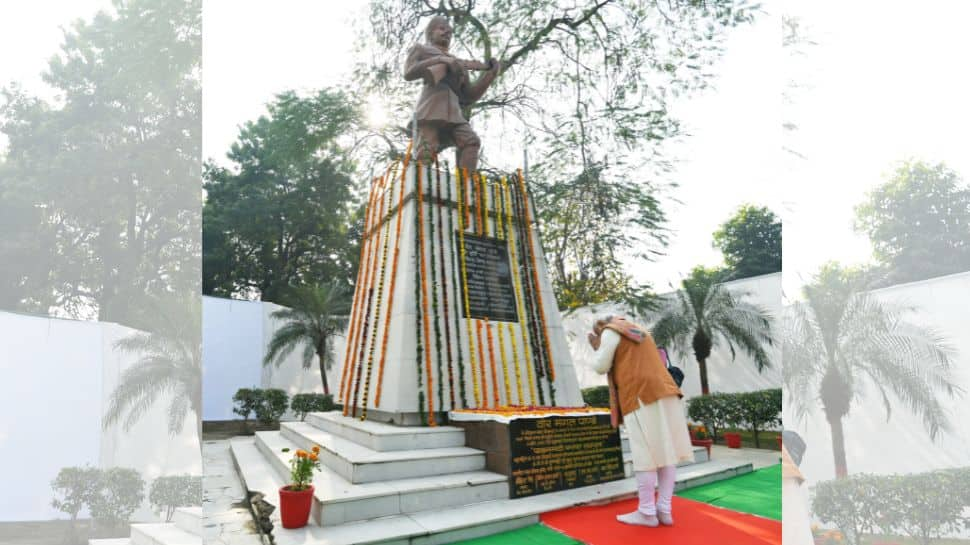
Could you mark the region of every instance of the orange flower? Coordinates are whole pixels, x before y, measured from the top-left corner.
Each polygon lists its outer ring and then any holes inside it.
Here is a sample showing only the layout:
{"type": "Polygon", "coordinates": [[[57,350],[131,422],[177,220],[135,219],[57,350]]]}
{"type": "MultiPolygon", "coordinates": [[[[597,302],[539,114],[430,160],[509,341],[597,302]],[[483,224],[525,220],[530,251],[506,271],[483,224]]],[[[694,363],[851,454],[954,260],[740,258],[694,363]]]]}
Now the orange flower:
{"type": "Polygon", "coordinates": [[[315,452],[309,454],[309,459],[313,461],[317,461],[318,459],[318,454],[315,452]]]}
{"type": "Polygon", "coordinates": [[[320,447],[316,445],[315,444],[312,448],[313,453],[318,454],[319,454],[320,450],[320,447]]]}
{"type": "Polygon", "coordinates": [[[300,458],[306,458],[308,455],[309,454],[305,451],[301,449],[300,449],[296,451],[296,456],[300,458]]]}

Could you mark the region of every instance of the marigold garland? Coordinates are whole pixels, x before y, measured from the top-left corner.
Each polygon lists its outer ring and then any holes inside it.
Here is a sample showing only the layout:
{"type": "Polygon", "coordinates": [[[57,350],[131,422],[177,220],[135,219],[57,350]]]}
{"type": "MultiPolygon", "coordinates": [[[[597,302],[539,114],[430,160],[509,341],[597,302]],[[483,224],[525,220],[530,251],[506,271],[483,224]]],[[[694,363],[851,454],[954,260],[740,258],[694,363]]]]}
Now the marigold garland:
{"type": "Polygon", "coordinates": [[[429,163],[428,170],[428,190],[429,204],[428,217],[429,221],[428,226],[430,235],[428,239],[428,258],[430,262],[431,276],[431,303],[432,313],[429,315],[434,325],[435,354],[437,366],[438,404],[439,408],[444,408],[444,374],[443,370],[440,320],[440,313],[438,305],[438,289],[439,283],[435,255],[435,226],[434,217],[437,206],[432,177],[436,177],[436,171],[429,163]]]}
{"type": "MultiPolygon", "coordinates": [[[[430,315],[428,311],[428,301],[427,272],[425,246],[425,233],[423,189],[421,185],[421,177],[417,178],[417,212],[419,227],[419,246],[421,277],[421,302],[424,319],[422,323],[423,327],[425,351],[428,415],[428,424],[432,427],[436,426],[433,395],[433,382],[430,346],[430,315]]],[[[421,166],[419,162],[419,171],[421,166]]]]}
{"type": "Polygon", "coordinates": [[[377,387],[375,398],[375,407],[379,407],[382,393],[382,386],[387,353],[387,347],[390,329],[390,323],[393,307],[399,258],[404,199],[406,192],[406,178],[410,155],[410,150],[403,159],[398,202],[395,232],[395,243],[392,261],[391,279],[388,294],[388,308],[385,318],[384,333],[381,350],[381,358],[379,363],[377,387]]]}
{"type": "MultiPolygon", "coordinates": [[[[533,366],[529,364],[533,361],[530,346],[526,323],[528,319],[524,298],[521,278],[522,274],[516,251],[517,241],[517,236],[514,228],[512,211],[511,186],[503,180],[502,187],[505,194],[506,217],[508,221],[507,228],[509,235],[509,248],[511,256],[513,275],[513,280],[519,311],[519,320],[526,366],[526,374],[529,381],[529,391],[531,403],[536,405],[536,384],[533,366]]],[[[516,358],[516,366],[519,366],[518,352],[515,348],[513,352],[516,358]]]]}
{"type": "Polygon", "coordinates": [[[485,212],[485,207],[487,207],[485,185],[485,176],[481,173],[478,178],[479,179],[478,192],[478,206],[479,222],[480,228],[478,233],[482,236],[487,236],[487,226],[485,212]]]}
{"type": "Polygon", "coordinates": [[[497,180],[494,186],[496,197],[494,201],[495,215],[495,221],[497,232],[497,238],[504,240],[507,239],[505,231],[504,220],[504,203],[503,194],[501,186],[501,180],[497,180]]]}
{"type": "Polygon", "coordinates": [[[532,268],[533,280],[536,286],[536,295],[538,304],[538,308],[542,327],[541,333],[545,346],[550,382],[555,381],[555,369],[552,357],[541,291],[539,282],[535,255],[537,251],[532,235],[531,222],[529,207],[529,199],[521,168],[517,172],[519,185],[524,199],[523,206],[525,212],[526,230],[528,237],[529,251],[532,264],[532,268]]]}
{"type": "Polygon", "coordinates": [[[486,332],[486,336],[488,344],[489,358],[493,390],[493,402],[496,407],[501,406],[501,403],[499,393],[499,386],[497,374],[493,336],[488,317],[484,321],[484,325],[486,332]]]}
{"type": "Polygon", "coordinates": [[[504,337],[504,325],[508,322],[497,322],[496,327],[498,335],[498,348],[503,371],[504,389],[506,405],[512,404],[512,396],[511,391],[509,370],[506,355],[504,337]]]}
{"type": "MultiPolygon", "coordinates": [[[[457,308],[460,304],[460,284],[458,274],[458,261],[460,257],[456,247],[458,243],[457,238],[453,231],[453,217],[450,207],[446,208],[447,228],[451,259],[452,275],[452,285],[454,286],[456,311],[454,315],[455,343],[458,368],[458,380],[462,407],[467,407],[466,382],[464,378],[463,352],[460,341],[460,313],[457,308]]],[[[452,183],[456,185],[457,193],[461,196],[461,190],[459,178],[454,178],[453,181],[446,180],[447,196],[447,202],[452,202],[452,183]]],[[[456,198],[458,222],[460,222],[462,212],[461,197],[456,198]]],[[[445,308],[446,321],[449,310],[449,306],[446,301],[445,308]]],[[[449,352],[451,352],[449,334],[449,352]]],[[[446,165],[445,172],[450,172],[446,165]]]]}
{"type": "MultiPolygon", "coordinates": [[[[466,252],[464,241],[465,228],[465,224],[462,220],[462,215],[459,210],[459,227],[458,231],[460,251],[460,258],[462,277],[462,285],[466,330],[469,341],[469,346],[470,368],[472,377],[475,401],[479,408],[482,404],[480,390],[476,370],[477,365],[473,340],[474,336],[472,333],[472,321],[469,314],[470,305],[470,301],[467,284],[467,275],[466,252]]],[[[459,168],[457,172],[462,181],[459,187],[467,187],[464,182],[467,182],[468,174],[467,170],[459,168]]],[[[464,202],[464,196],[459,194],[459,202],[464,202]]]]}
{"type": "MultiPolygon", "coordinates": [[[[351,321],[347,336],[341,384],[340,398],[343,405],[343,413],[345,417],[350,409],[347,400],[350,388],[350,383],[353,379],[351,371],[353,366],[351,364],[358,319],[361,312],[360,305],[360,298],[363,292],[363,278],[365,278],[365,271],[363,267],[367,256],[368,242],[362,237],[360,250],[359,267],[353,300],[351,321]]],[[[368,201],[365,211],[365,216],[363,234],[369,230],[373,209],[374,195],[373,186],[376,181],[376,177],[372,182],[368,197],[368,201]]]]}
{"type": "MultiPolygon", "coordinates": [[[[543,361],[542,345],[539,339],[538,322],[534,303],[535,289],[530,272],[526,245],[527,235],[523,232],[529,227],[525,225],[521,199],[516,187],[512,186],[512,193],[513,207],[516,213],[518,231],[516,235],[521,257],[523,280],[525,287],[525,309],[528,322],[527,326],[530,333],[530,346],[534,357],[531,361],[538,380],[545,377],[543,361]]],[[[541,380],[539,380],[537,391],[540,405],[545,405],[544,393],[541,380]]]]}
{"type": "MultiPolygon", "coordinates": [[[[503,324],[508,331],[508,335],[512,352],[514,367],[517,398],[516,399],[519,404],[524,403],[523,385],[520,366],[515,345],[515,331],[510,322],[503,324]]],[[[504,354],[504,347],[503,349],[503,356],[504,354]]]]}
{"type": "MultiPolygon", "coordinates": [[[[379,333],[381,310],[383,306],[385,279],[386,280],[387,259],[390,237],[391,221],[387,220],[384,225],[383,240],[381,253],[379,278],[377,286],[377,296],[375,312],[375,323],[369,346],[362,405],[361,421],[366,420],[367,414],[367,408],[370,392],[374,359],[379,333]]],[[[396,177],[389,172],[388,176],[389,184],[386,190],[381,195],[382,209],[384,205],[384,193],[388,196],[388,201],[393,201],[394,184],[396,177]]],[[[374,229],[379,229],[379,223],[374,229]]],[[[388,202],[388,210],[391,208],[388,202]]],[[[387,316],[391,316],[388,311],[387,316]]]]}
{"type": "Polygon", "coordinates": [[[454,362],[451,356],[451,340],[450,333],[447,270],[445,258],[444,232],[447,224],[446,217],[451,215],[449,201],[444,200],[441,188],[441,171],[436,161],[435,166],[435,186],[434,191],[436,196],[434,204],[438,211],[439,223],[437,231],[438,237],[440,278],[442,294],[442,302],[444,326],[445,348],[445,357],[447,361],[447,366],[449,386],[449,400],[451,409],[456,408],[455,391],[455,383],[454,362]]]}
{"type": "Polygon", "coordinates": [[[483,406],[488,406],[489,397],[488,390],[486,367],[486,362],[484,354],[484,345],[482,337],[482,320],[475,320],[477,342],[479,354],[480,368],[480,382],[481,380],[483,406]]]}
{"type": "Polygon", "coordinates": [[[385,178],[382,178],[377,188],[378,198],[380,202],[378,215],[374,223],[373,232],[365,235],[374,239],[374,250],[372,254],[372,260],[369,266],[369,279],[367,283],[367,292],[365,312],[358,353],[358,358],[352,403],[352,414],[355,418],[357,414],[361,377],[363,372],[364,358],[364,352],[367,340],[370,335],[371,313],[374,290],[374,283],[376,278],[378,251],[381,241],[381,233],[378,228],[381,218],[383,218],[385,201],[381,192],[384,186],[385,178]]]}
{"type": "Polygon", "coordinates": [[[524,406],[518,405],[513,405],[494,408],[476,409],[465,409],[452,411],[459,414],[471,414],[505,416],[537,416],[552,415],[566,412],[571,413],[598,414],[610,414],[608,409],[589,407],[524,406]]]}

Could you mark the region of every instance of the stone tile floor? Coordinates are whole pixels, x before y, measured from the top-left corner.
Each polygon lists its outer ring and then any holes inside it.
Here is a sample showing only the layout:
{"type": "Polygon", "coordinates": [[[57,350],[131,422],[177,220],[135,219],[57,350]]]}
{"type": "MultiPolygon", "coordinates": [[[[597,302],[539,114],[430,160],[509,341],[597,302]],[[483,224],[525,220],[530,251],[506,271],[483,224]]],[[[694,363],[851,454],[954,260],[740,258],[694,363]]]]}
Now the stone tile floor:
{"type": "Polygon", "coordinates": [[[203,535],[205,544],[230,545],[263,545],[263,541],[257,531],[250,512],[246,505],[246,493],[233,464],[229,448],[229,440],[206,440],[203,444],[203,459],[205,476],[203,482],[203,535]]]}

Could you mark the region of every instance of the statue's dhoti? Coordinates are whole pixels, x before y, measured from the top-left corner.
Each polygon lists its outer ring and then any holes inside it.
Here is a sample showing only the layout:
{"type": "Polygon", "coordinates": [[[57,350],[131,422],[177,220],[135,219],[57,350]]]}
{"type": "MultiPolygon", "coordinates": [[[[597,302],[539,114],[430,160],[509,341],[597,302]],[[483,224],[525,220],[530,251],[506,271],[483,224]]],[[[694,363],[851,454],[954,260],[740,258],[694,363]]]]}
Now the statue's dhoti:
{"type": "Polygon", "coordinates": [[[425,122],[419,121],[415,146],[416,155],[421,161],[426,161],[443,150],[454,145],[457,149],[457,165],[461,168],[467,169],[470,173],[476,171],[478,158],[481,142],[478,136],[467,122],[456,124],[429,121],[425,122]]]}

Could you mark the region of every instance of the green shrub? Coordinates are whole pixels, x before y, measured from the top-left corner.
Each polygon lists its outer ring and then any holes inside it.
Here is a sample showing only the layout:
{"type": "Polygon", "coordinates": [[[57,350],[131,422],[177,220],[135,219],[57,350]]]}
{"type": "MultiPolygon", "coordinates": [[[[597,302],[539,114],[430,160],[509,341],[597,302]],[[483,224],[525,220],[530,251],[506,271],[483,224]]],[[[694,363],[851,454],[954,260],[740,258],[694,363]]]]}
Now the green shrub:
{"type": "Polygon", "coordinates": [[[198,506],[202,504],[202,480],[201,476],[181,475],[163,476],[154,480],[149,490],[149,500],[159,513],[164,513],[166,522],[170,522],[177,507],[198,506]]]}
{"type": "Polygon", "coordinates": [[[255,408],[256,417],[263,425],[278,425],[281,417],[287,409],[289,398],[285,391],[278,389],[266,389],[258,391],[258,402],[255,408]]]}
{"type": "Polygon", "coordinates": [[[760,448],[759,432],[775,424],[780,424],[781,404],[781,388],[736,394],[732,401],[735,405],[731,410],[737,412],[732,417],[736,424],[753,431],[756,447],[760,448]]]}
{"type": "Polygon", "coordinates": [[[249,417],[255,412],[260,400],[260,390],[253,388],[241,388],[233,395],[233,401],[235,405],[233,409],[234,413],[243,417],[244,423],[248,422],[249,417]]]}
{"type": "Polygon", "coordinates": [[[609,391],[608,386],[597,386],[583,389],[582,394],[585,404],[591,407],[605,408],[609,408],[609,391]]]}
{"type": "Polygon", "coordinates": [[[834,523],[844,534],[848,545],[861,544],[860,535],[877,533],[909,536],[920,543],[926,545],[950,533],[966,528],[970,521],[962,512],[970,502],[970,468],[961,468],[906,475],[873,475],[861,474],[819,483],[814,489],[813,514],[823,522],[834,523]]]}
{"type": "Polygon", "coordinates": [[[112,528],[116,528],[128,522],[132,513],[137,509],[144,499],[145,482],[136,470],[128,468],[111,468],[102,472],[97,493],[91,495],[89,506],[92,518],[100,525],[112,528]]]}
{"type": "Polygon", "coordinates": [[[291,403],[291,408],[298,417],[303,421],[308,413],[315,412],[323,412],[335,410],[332,395],[312,393],[301,393],[293,396],[291,403]]]}
{"type": "Polygon", "coordinates": [[[66,467],[61,469],[56,478],[50,483],[54,493],[52,506],[70,516],[68,543],[73,543],[77,541],[76,521],[78,514],[85,506],[89,506],[93,495],[97,494],[101,484],[101,469],[88,466],[86,467],[66,467]]]}

